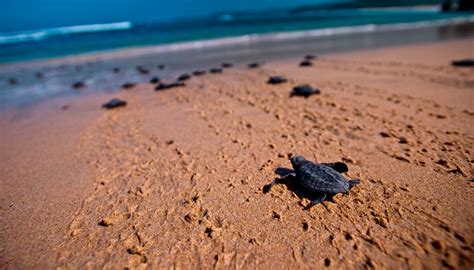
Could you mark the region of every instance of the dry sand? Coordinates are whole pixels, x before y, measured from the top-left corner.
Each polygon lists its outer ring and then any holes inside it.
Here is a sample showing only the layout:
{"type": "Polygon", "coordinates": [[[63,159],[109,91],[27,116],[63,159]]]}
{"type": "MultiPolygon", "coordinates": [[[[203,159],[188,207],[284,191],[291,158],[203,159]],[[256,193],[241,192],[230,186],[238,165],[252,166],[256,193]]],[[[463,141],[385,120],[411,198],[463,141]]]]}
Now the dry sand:
{"type": "Polygon", "coordinates": [[[474,57],[473,39],[324,56],[314,61],[315,66],[302,68],[297,65],[300,60],[268,62],[259,69],[233,68],[218,74],[194,77],[182,88],[158,92],[148,85],[106,94],[94,94],[47,101],[28,109],[6,111],[0,114],[0,174],[0,269],[46,268],[258,268],[431,269],[448,268],[471,269],[474,265],[473,147],[474,143],[474,72],[472,68],[454,68],[449,64],[452,59],[474,57]],[[263,187],[279,175],[274,172],[277,167],[291,168],[288,155],[299,154],[318,162],[344,161],[350,166],[346,178],[360,178],[361,184],[353,188],[348,196],[336,195],[333,200],[305,210],[308,200],[292,183],[275,185],[270,192],[263,194],[263,187]],[[306,98],[288,97],[293,85],[308,83],[321,89],[322,95],[306,98]],[[128,100],[127,107],[108,111],[100,109],[100,105],[113,96],[128,100]],[[283,75],[290,81],[280,85],[266,85],[269,75],[283,75]]]}

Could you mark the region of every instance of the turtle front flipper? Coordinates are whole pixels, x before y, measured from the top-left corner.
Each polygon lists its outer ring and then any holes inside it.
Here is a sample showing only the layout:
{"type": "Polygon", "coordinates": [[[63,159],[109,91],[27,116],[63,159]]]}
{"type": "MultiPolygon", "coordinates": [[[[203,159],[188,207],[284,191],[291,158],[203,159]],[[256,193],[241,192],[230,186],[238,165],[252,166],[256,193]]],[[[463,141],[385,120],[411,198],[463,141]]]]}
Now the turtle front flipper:
{"type": "Polygon", "coordinates": [[[353,180],[349,180],[348,182],[350,186],[349,187],[350,190],[353,186],[360,184],[360,180],[358,179],[351,179],[353,180]]]}
{"type": "Polygon", "coordinates": [[[348,167],[345,163],[341,162],[337,162],[333,163],[322,163],[322,164],[332,168],[333,169],[339,173],[345,173],[349,171],[348,168],[348,167]]]}
{"type": "Polygon", "coordinates": [[[296,174],[292,172],[279,178],[275,178],[271,183],[264,186],[263,189],[263,193],[268,193],[271,189],[276,183],[280,183],[285,181],[289,179],[289,178],[293,178],[296,177],[296,174]]]}

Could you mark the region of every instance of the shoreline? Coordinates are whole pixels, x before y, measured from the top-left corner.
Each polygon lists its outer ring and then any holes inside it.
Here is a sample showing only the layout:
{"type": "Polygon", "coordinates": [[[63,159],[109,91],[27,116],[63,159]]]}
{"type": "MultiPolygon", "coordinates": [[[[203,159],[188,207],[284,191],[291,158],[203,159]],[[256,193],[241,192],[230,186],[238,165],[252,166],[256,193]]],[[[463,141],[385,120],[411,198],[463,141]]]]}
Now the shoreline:
{"type": "Polygon", "coordinates": [[[375,24],[327,28],[309,30],[252,34],[240,36],[209,39],[188,41],[165,44],[125,47],[101,51],[80,53],[73,55],[68,55],[43,59],[37,59],[21,61],[5,62],[0,63],[0,69],[2,66],[19,65],[44,64],[58,62],[77,62],[95,60],[106,60],[115,59],[118,57],[132,57],[180,51],[207,49],[248,45],[258,46],[259,43],[274,42],[281,42],[298,41],[343,35],[351,35],[364,34],[378,32],[407,31],[425,28],[435,28],[445,26],[468,25],[474,25],[474,15],[466,15],[465,17],[433,20],[375,25],[375,24]]]}
{"type": "Polygon", "coordinates": [[[51,97],[60,96],[80,95],[81,91],[94,92],[105,92],[120,88],[123,83],[130,82],[145,83],[154,76],[158,76],[164,80],[172,80],[182,73],[188,73],[198,69],[207,69],[218,66],[224,62],[230,62],[236,65],[245,65],[252,62],[261,62],[277,60],[293,59],[304,54],[312,54],[320,56],[339,52],[372,50],[372,49],[429,42],[463,39],[472,39],[474,35],[474,23],[405,30],[394,30],[387,32],[370,32],[355,34],[347,34],[313,38],[304,38],[285,41],[262,41],[255,43],[246,43],[237,45],[185,50],[159,52],[151,53],[157,48],[119,50],[111,53],[76,56],[57,59],[0,66],[0,86],[3,90],[0,94],[0,109],[18,106],[26,106],[51,97]],[[87,86],[80,91],[75,91],[71,86],[78,81],[82,81],[87,86]],[[136,71],[137,67],[145,68],[149,74],[141,74],[136,71]],[[19,82],[14,85],[8,83],[9,78],[13,78],[19,82]],[[165,64],[164,70],[156,69],[159,64],[165,64]],[[111,71],[118,67],[121,72],[116,74],[111,71]],[[36,78],[40,72],[42,79],[36,78]]]}

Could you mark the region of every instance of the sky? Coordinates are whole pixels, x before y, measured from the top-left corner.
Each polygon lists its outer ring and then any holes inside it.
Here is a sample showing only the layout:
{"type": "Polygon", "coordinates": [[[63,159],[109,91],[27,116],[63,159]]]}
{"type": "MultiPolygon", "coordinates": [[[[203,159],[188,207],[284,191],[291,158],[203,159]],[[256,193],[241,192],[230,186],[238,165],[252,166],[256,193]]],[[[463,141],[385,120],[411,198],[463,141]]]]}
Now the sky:
{"type": "Polygon", "coordinates": [[[337,2],[337,0],[0,0],[0,32],[10,32],[54,27],[101,23],[109,23],[122,21],[141,22],[156,22],[173,20],[188,17],[205,16],[219,12],[241,10],[263,10],[272,8],[293,7],[309,4],[316,4],[332,2],[337,2]]]}

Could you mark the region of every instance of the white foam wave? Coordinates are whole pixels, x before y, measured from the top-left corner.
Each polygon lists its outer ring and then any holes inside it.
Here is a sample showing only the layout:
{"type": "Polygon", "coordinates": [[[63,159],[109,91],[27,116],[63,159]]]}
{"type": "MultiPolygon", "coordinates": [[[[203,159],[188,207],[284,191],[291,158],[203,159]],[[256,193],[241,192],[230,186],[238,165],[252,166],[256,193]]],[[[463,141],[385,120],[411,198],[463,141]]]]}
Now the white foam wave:
{"type": "Polygon", "coordinates": [[[44,39],[50,36],[59,35],[94,32],[109,31],[124,30],[132,28],[133,26],[131,22],[116,22],[118,23],[82,25],[62,27],[45,29],[41,29],[28,31],[24,31],[9,33],[0,33],[0,45],[3,44],[23,42],[32,41],[36,41],[44,39]]]}
{"type": "MultiPolygon", "coordinates": [[[[372,24],[356,26],[328,28],[322,29],[308,30],[289,32],[285,32],[262,34],[253,34],[234,37],[192,41],[188,42],[181,42],[169,44],[130,48],[128,50],[131,55],[138,55],[152,53],[161,53],[166,52],[208,48],[244,44],[291,40],[295,40],[303,38],[312,38],[362,33],[379,32],[402,30],[416,29],[432,27],[437,27],[445,25],[453,25],[457,24],[470,23],[474,22],[474,16],[466,16],[466,17],[447,19],[443,19],[431,21],[424,21],[405,23],[400,23],[381,25],[372,24]]],[[[124,49],[118,49],[119,52],[124,49]]]]}

